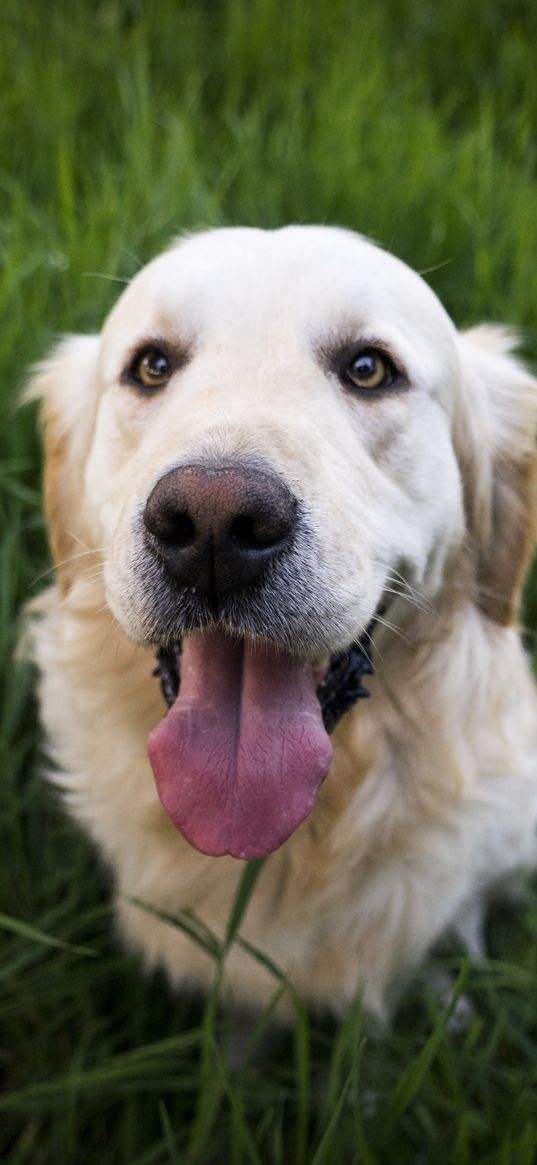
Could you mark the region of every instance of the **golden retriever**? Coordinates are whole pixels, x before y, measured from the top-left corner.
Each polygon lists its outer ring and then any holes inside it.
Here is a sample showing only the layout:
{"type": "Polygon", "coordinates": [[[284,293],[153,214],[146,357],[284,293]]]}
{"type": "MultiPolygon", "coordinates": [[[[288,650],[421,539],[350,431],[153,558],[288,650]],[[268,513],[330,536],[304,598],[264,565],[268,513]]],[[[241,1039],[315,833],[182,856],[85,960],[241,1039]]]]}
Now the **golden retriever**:
{"type": "MultiPolygon", "coordinates": [[[[536,382],[513,356],[505,329],[482,326],[460,335],[427,284],[404,264],[361,237],[341,229],[307,226],[277,230],[221,229],[182,239],[135,276],[97,336],[66,338],[39,370],[29,393],[41,399],[45,438],[45,503],[58,581],[39,599],[33,632],[44,727],[69,809],[88,830],[115,874],[121,930],[151,965],[161,964],[174,982],[206,986],[213,972],[212,960],[182,932],[128,900],[135,897],[168,914],[190,907],[221,937],[246,859],[268,855],[242,925],[242,935],[278,964],[305,999],[338,1013],[361,991],[368,1011],[382,1014],[392,985],[451,927],[477,949],[484,902],[502,880],[537,861],[537,709],[535,688],[517,629],[517,606],[534,534],[536,382]]],[[[272,974],[236,944],[225,962],[226,989],[240,1003],[263,1006],[275,992],[272,974]]]]}

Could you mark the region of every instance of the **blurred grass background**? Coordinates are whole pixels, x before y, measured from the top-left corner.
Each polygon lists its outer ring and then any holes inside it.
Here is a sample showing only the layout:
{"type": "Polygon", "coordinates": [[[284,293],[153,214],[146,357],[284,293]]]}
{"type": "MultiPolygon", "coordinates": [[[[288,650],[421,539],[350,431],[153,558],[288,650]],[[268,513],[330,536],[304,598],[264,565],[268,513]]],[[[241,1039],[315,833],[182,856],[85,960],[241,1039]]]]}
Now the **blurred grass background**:
{"type": "MultiPolygon", "coordinates": [[[[212,1162],[405,1164],[441,1162],[528,1165],[537,1159],[537,900],[530,888],[516,909],[495,909],[489,924],[490,965],[479,969],[444,951],[444,963],[462,974],[475,1010],[464,1031],[448,1026],[445,1010],[418,981],[411,989],[391,1031],[377,1040],[365,1035],[357,1012],[339,1026],[313,1019],[299,1007],[294,1030],[257,1063],[231,1068],[213,1032],[225,1022],[200,1000],[171,997],[159,976],[147,980],[115,939],[106,877],[87,841],[66,821],[40,778],[42,762],[30,668],[12,666],[20,603],[44,584],[49,563],[39,501],[40,457],[33,412],[13,410],[27,367],[45,352],[58,332],[97,330],[125,280],[181,229],[239,222],[271,227],[290,221],[340,223],[370,235],[424,273],[460,325],[493,318],[523,327],[526,355],[535,360],[537,173],[537,9],[532,0],[369,1],[269,0],[59,0],[53,4],[4,0],[0,41],[0,320],[2,419],[0,430],[0,517],[2,534],[0,609],[1,723],[0,1157],[11,1165],[212,1162]]],[[[537,624],[537,578],[527,588],[526,620],[537,624]]]]}

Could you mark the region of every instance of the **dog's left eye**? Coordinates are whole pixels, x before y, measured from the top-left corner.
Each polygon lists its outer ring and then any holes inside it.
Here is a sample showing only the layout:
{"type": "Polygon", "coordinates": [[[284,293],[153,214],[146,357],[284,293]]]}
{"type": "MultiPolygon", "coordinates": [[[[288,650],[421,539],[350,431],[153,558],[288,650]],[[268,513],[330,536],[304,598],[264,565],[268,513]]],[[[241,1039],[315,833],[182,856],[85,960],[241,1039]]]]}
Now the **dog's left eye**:
{"type": "Polygon", "coordinates": [[[358,389],[367,390],[374,390],[391,386],[399,376],[397,368],[386,354],[374,348],[367,348],[357,353],[346,366],[344,372],[345,379],[358,389]]]}
{"type": "Polygon", "coordinates": [[[164,387],[172,373],[172,365],[167,355],[161,350],[157,348],[148,348],[137,355],[132,364],[129,371],[130,378],[141,387],[147,389],[164,387]]]}

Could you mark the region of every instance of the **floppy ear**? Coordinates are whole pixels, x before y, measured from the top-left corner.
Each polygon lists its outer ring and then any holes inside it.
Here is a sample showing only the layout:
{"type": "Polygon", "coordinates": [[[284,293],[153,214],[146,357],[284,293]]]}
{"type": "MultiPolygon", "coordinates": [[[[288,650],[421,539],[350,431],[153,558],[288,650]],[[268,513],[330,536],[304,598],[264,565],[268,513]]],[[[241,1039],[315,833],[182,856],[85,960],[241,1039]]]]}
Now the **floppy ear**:
{"type": "Polygon", "coordinates": [[[70,336],[61,341],[49,358],[36,369],[36,374],[25,392],[25,401],[37,399],[41,401],[41,419],[44,435],[44,504],[51,548],[61,589],[67,591],[74,577],[74,558],[91,543],[83,507],[83,474],[92,434],[96,404],[95,380],[99,338],[95,336],[70,336]]]}
{"type": "Polygon", "coordinates": [[[536,526],[536,470],[535,433],[537,421],[537,382],[510,352],[516,340],[506,329],[483,325],[460,335],[462,374],[460,397],[457,403],[454,426],[455,446],[461,467],[478,605],[489,618],[502,626],[516,621],[521,587],[535,542],[536,526]]]}

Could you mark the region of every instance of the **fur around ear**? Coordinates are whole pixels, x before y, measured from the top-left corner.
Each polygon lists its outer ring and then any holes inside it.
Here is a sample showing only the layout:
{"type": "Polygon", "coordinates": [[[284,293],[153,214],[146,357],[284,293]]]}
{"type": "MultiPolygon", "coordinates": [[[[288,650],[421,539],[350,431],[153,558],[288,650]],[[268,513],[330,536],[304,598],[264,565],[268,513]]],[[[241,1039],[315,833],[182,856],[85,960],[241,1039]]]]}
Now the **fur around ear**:
{"type": "Polygon", "coordinates": [[[510,354],[517,340],[508,330],[496,326],[482,325],[460,335],[462,372],[461,389],[454,420],[454,441],[462,472],[468,528],[473,562],[477,604],[488,617],[502,626],[516,621],[521,588],[535,542],[536,528],[536,488],[537,464],[535,442],[537,419],[537,382],[517,359],[510,354]]]}
{"type": "Polygon", "coordinates": [[[93,430],[96,396],[91,390],[95,379],[99,338],[95,336],[68,336],[61,341],[47,360],[37,367],[35,376],[25,391],[24,401],[40,400],[41,404],[40,416],[44,434],[44,504],[52,553],[57,566],[58,579],[62,590],[68,590],[73,577],[72,562],[81,549],[89,545],[89,536],[85,527],[82,500],[84,467],[93,430]]]}

